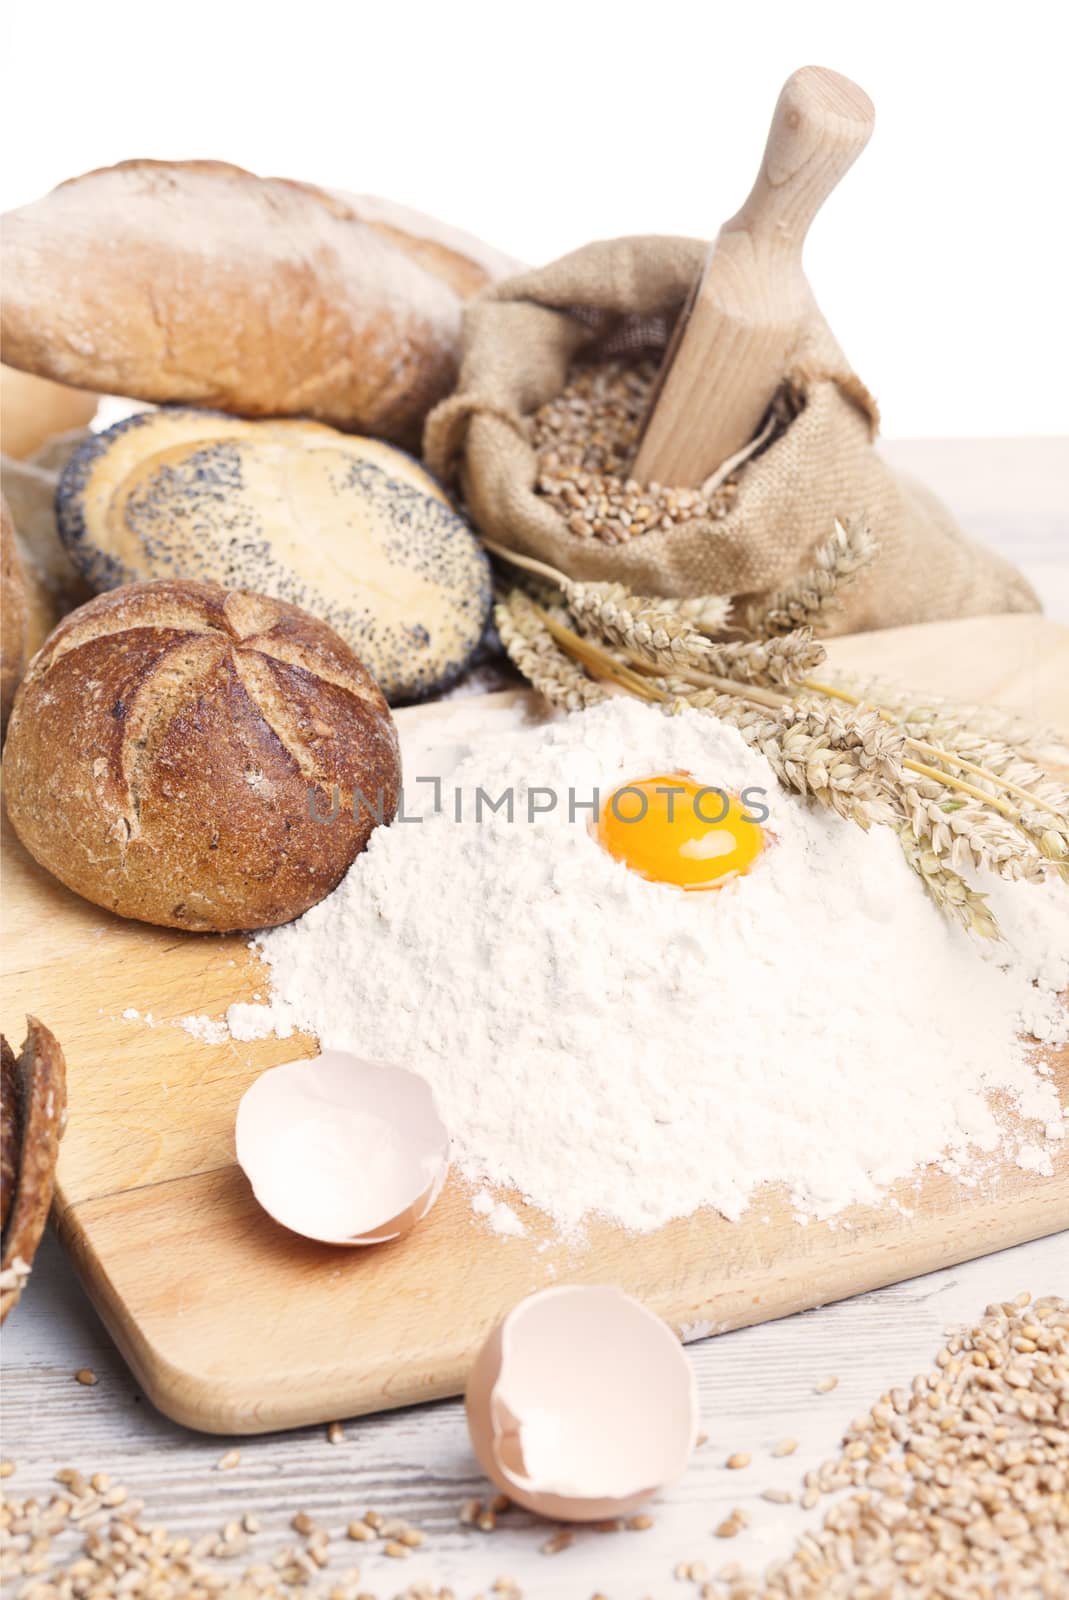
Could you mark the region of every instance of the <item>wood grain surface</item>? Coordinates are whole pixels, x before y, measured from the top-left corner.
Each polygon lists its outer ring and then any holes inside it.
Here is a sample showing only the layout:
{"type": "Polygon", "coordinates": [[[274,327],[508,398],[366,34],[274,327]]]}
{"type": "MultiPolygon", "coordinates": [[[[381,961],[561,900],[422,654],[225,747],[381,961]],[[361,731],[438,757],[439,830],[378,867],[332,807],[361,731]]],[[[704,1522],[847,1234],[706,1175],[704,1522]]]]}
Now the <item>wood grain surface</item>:
{"type": "MultiPolygon", "coordinates": [[[[786,1555],[804,1530],[819,1530],[828,1501],[807,1512],[797,1504],[775,1505],[761,1499],[766,1487],[799,1495],[804,1475],[835,1454],[844,1430],[888,1389],[930,1369],[947,1327],[976,1319],[987,1303],[1027,1292],[1063,1295],[1069,1287],[1069,1235],[1062,1234],[810,1312],[697,1342],[686,1349],[697,1382],[702,1430],[708,1434],[684,1475],[649,1506],[654,1526],[640,1534],[579,1529],[572,1547],[550,1557],[542,1547],[558,1528],[515,1508],[501,1517],[493,1535],[458,1524],[458,1510],[468,1498],[492,1494],[470,1448],[462,1402],[449,1400],[346,1421],[339,1444],[329,1444],[325,1427],[227,1440],[188,1432],[150,1407],[85,1298],[59,1246],[49,1238],[32,1287],[4,1329],[3,1451],[18,1467],[3,1487],[9,1495],[49,1497],[56,1468],[104,1469],[146,1503],[146,1516],[196,1540],[249,1511],[262,1525],[248,1558],[263,1562],[294,1541],[291,1518],[302,1509],[333,1535],[326,1581],[351,1565],[354,1551],[343,1530],[367,1508],[414,1523],[426,1534],[426,1545],[401,1566],[370,1545],[357,1551],[365,1594],[390,1600],[418,1579],[452,1587],[459,1600],[492,1600],[491,1585],[504,1574],[518,1581],[527,1600],[695,1600],[696,1594],[673,1577],[678,1562],[703,1560],[712,1573],[736,1561],[751,1573],[786,1555]],[[739,1537],[725,1542],[712,1531],[738,1506],[750,1520],[739,1537]],[[749,1469],[726,1470],[726,1457],[737,1450],[753,1453],[749,1469]],[[796,1453],[777,1460],[772,1447],[785,1436],[799,1440],[796,1453]],[[231,1445],[241,1449],[237,1468],[221,1473],[217,1465],[231,1445]],[[72,1375],[88,1366],[99,1382],[84,1388],[72,1375]],[[833,1392],[817,1392],[819,1379],[837,1377],[833,1392]]],[[[243,1563],[216,1564],[221,1576],[240,1571],[243,1563]]]]}
{"type": "MultiPolygon", "coordinates": [[[[20,1011],[37,1011],[64,1042],[69,1064],[71,1120],[60,1163],[57,1222],[99,1311],[149,1396],[172,1417],[208,1431],[253,1432],[390,1407],[457,1391],[474,1350],[497,1317],[524,1292],[552,1280],[619,1282],[692,1335],[751,1323],[867,1289],[1069,1225],[1069,1150],[1051,1179],[1004,1167],[972,1191],[935,1172],[901,1194],[913,1217],[883,1208],[852,1213],[850,1229],[794,1225],[784,1199],[773,1192],[736,1225],[704,1212],[637,1241],[605,1226],[593,1230],[588,1248],[569,1252],[533,1227],[526,1239],[500,1239],[472,1221],[464,1188],[454,1181],[426,1223],[408,1240],[373,1251],[345,1252],[306,1243],[277,1229],[257,1208],[233,1162],[232,1117],[242,1090],[263,1067],[302,1053],[294,1041],[206,1046],[174,1025],[189,1012],[219,1016],[228,1003],[264,991],[265,974],[241,940],[186,936],[121,922],[82,902],[45,876],[10,839],[4,844],[7,930],[2,1016],[13,1032],[20,1011]],[[122,1019],[129,1006],[152,1015],[153,1025],[122,1019]]],[[[932,690],[1016,703],[1047,721],[1068,723],[1069,632],[1039,618],[1017,617],[955,623],[840,641],[832,651],[837,664],[886,670],[932,690]]],[[[401,715],[402,738],[416,737],[420,723],[461,715],[447,704],[401,715]]],[[[1063,1052],[1056,1068],[1069,1091],[1069,1060],[1063,1052]]]]}

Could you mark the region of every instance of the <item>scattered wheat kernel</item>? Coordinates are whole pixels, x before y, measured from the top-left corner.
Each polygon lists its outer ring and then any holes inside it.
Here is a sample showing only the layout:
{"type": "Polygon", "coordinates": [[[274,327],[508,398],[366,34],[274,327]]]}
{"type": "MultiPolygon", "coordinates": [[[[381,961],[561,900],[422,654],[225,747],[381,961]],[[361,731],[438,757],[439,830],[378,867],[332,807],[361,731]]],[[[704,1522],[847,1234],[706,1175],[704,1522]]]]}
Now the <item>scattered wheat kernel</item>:
{"type": "Polygon", "coordinates": [[[13,1460],[5,1459],[0,1462],[0,1478],[7,1478],[13,1475],[16,1469],[16,1465],[13,1460]]]}
{"type": "Polygon", "coordinates": [[[486,1532],[493,1531],[496,1527],[496,1516],[493,1511],[487,1509],[480,1514],[477,1519],[476,1524],[481,1531],[486,1532]]]}
{"type": "Polygon", "coordinates": [[[734,1514],[718,1525],[715,1530],[716,1537],[721,1538],[726,1538],[735,1537],[740,1530],[740,1525],[736,1520],[734,1514]]]}
{"type": "Polygon", "coordinates": [[[235,1468],[240,1464],[241,1457],[239,1449],[230,1449],[221,1457],[217,1463],[217,1470],[231,1470],[235,1468]]]}
{"type": "Polygon", "coordinates": [[[815,1386],[815,1392],[821,1394],[830,1392],[836,1388],[838,1384],[838,1378],[834,1376],[828,1376],[819,1380],[815,1386]]]}
{"type": "Polygon", "coordinates": [[[420,1530],[413,1528],[406,1528],[399,1536],[400,1542],[410,1548],[417,1548],[423,1544],[425,1539],[424,1533],[420,1530]]]}
{"type": "Polygon", "coordinates": [[[647,1530],[653,1526],[653,1518],[646,1514],[638,1514],[629,1518],[626,1525],[629,1530],[636,1531],[643,1531],[647,1530]]]}
{"type": "Polygon", "coordinates": [[[328,1443],[335,1445],[342,1443],[345,1437],[341,1423],[336,1421],[329,1424],[326,1435],[328,1443]]]}
{"type": "Polygon", "coordinates": [[[727,1458],[725,1465],[728,1469],[735,1470],[741,1469],[747,1467],[750,1463],[752,1458],[750,1452],[735,1452],[727,1458]]]}
{"type": "Polygon", "coordinates": [[[463,1503],[458,1514],[458,1520],[466,1526],[475,1523],[482,1509],[481,1502],[473,1498],[463,1503]]]}
{"type": "Polygon", "coordinates": [[[561,1530],[543,1543],[541,1547],[542,1554],[555,1554],[569,1547],[574,1542],[575,1534],[569,1530],[561,1530]]]}
{"type": "Polygon", "coordinates": [[[254,1534],[260,1531],[261,1525],[257,1516],[252,1513],[245,1513],[242,1519],[242,1526],[245,1532],[250,1534],[254,1534]]]}
{"type": "Polygon", "coordinates": [[[356,1520],[347,1525],[347,1537],[351,1540],[359,1542],[367,1542],[375,1539],[375,1531],[366,1521],[356,1520]]]}
{"type": "Polygon", "coordinates": [[[762,1497],[765,1501],[783,1505],[792,1503],[794,1498],[791,1492],[783,1489],[775,1488],[770,1488],[762,1491],[762,1497]]]}
{"type": "Polygon", "coordinates": [[[773,1457],[780,1458],[788,1456],[794,1453],[798,1447],[798,1441],[793,1438],[784,1438],[775,1444],[772,1449],[771,1453],[773,1457]]]}
{"type": "Polygon", "coordinates": [[[703,1431],[698,1434],[695,1443],[695,1448],[700,1447],[707,1443],[709,1439],[709,1434],[703,1431]]]}
{"type": "Polygon", "coordinates": [[[381,1530],[385,1519],[383,1518],[382,1514],[374,1510],[369,1510],[365,1512],[364,1519],[368,1526],[377,1531],[381,1530]]]}
{"type": "Polygon", "coordinates": [[[295,1513],[291,1519],[290,1525],[294,1531],[303,1536],[311,1535],[316,1529],[315,1521],[303,1510],[295,1513]]]}
{"type": "Polygon", "coordinates": [[[494,1497],[489,1503],[488,1509],[496,1515],[502,1513],[510,1508],[511,1502],[508,1496],[502,1493],[494,1497]]]}
{"type": "Polygon", "coordinates": [[[74,1375],[78,1383],[87,1386],[94,1386],[99,1382],[98,1375],[91,1369],[87,1368],[83,1368],[76,1371],[74,1375]]]}
{"type": "Polygon", "coordinates": [[[402,1544],[393,1540],[389,1540],[382,1546],[382,1551],[385,1556],[395,1559],[402,1559],[408,1557],[408,1549],[402,1544]]]}

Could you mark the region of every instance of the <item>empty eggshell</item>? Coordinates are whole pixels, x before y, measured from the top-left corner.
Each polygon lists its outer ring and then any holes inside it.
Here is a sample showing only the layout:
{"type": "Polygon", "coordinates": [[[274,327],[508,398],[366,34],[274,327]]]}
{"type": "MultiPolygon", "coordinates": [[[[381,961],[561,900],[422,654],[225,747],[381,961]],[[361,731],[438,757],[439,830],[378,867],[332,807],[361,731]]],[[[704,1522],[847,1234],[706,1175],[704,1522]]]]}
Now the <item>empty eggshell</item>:
{"type": "Polygon", "coordinates": [[[448,1169],[449,1139],[428,1084],[414,1072],[329,1049],[315,1059],[289,1062],[266,1071],[244,1094],[238,1109],[235,1134],[237,1157],[261,1206],[280,1224],[309,1238],[336,1245],[368,1245],[399,1237],[425,1216],[440,1193],[448,1169]]]}
{"type": "Polygon", "coordinates": [[[676,1336],[660,1318],[615,1287],[573,1285],[548,1289],[529,1296],[512,1309],[483,1346],[470,1375],[465,1399],[473,1448],[484,1471],[509,1498],[537,1514],[560,1520],[596,1521],[629,1513],[683,1472],[696,1441],[697,1405],[693,1371],[676,1336]]]}

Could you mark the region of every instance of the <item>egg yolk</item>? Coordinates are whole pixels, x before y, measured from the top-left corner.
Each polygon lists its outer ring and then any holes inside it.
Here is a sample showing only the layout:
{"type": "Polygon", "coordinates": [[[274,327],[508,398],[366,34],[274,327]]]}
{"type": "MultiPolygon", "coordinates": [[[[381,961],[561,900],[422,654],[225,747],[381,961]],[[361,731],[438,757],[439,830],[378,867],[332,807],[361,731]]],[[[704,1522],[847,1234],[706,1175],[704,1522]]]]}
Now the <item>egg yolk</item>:
{"type": "Polygon", "coordinates": [[[760,824],[750,819],[753,811],[734,793],[700,784],[688,775],[679,773],[640,779],[617,788],[601,806],[594,828],[595,838],[608,853],[644,878],[690,890],[715,889],[731,878],[748,872],[764,847],[766,837],[760,824]]]}

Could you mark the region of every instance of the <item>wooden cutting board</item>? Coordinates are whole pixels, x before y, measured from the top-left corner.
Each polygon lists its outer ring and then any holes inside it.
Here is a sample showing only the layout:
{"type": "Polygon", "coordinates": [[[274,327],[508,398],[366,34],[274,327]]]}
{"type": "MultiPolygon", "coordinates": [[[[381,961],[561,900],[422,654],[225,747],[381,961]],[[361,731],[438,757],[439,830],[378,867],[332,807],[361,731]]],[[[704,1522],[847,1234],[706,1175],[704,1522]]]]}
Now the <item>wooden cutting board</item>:
{"type": "MultiPolygon", "coordinates": [[[[219,1018],[229,1003],[265,992],[265,972],[241,939],[193,936],[121,921],[75,897],[33,864],[7,830],[4,848],[5,934],[0,1012],[6,1033],[21,1040],[22,1013],[33,1011],[57,1032],[68,1060],[70,1117],[59,1166],[55,1221],[99,1311],[148,1396],[174,1419],[209,1432],[252,1433],[353,1415],[456,1393],[486,1332],[517,1298],[552,1281],[612,1282],[630,1290],[690,1338],[777,1317],[1069,1227],[1069,1140],[1048,1179],[1004,1164],[971,1190],[934,1169],[898,1192],[909,1216],[888,1207],[854,1210],[837,1224],[796,1225],[785,1196],[772,1190],[736,1225],[705,1211],[639,1238],[597,1225],[582,1251],[565,1249],[535,1223],[526,1238],[501,1238],[473,1218],[464,1184],[453,1178],[428,1220],[406,1241],[351,1252],[305,1242],[274,1225],[259,1209],[233,1159],[233,1115],[243,1090],[264,1067],[316,1050],[312,1039],[206,1046],[175,1024],[190,1012],[219,1018]],[[127,1007],[152,1016],[154,1025],[122,1018],[127,1007]]],[[[888,673],[925,689],[1017,706],[1041,722],[1069,727],[1069,631],[1038,617],[1015,616],[903,629],[838,641],[830,650],[835,664],[888,673]]],[[[491,737],[502,696],[428,706],[399,714],[403,743],[479,719],[491,737]]],[[[1064,1097],[1069,1098],[1069,1050],[1051,1056],[1064,1097]]]]}

